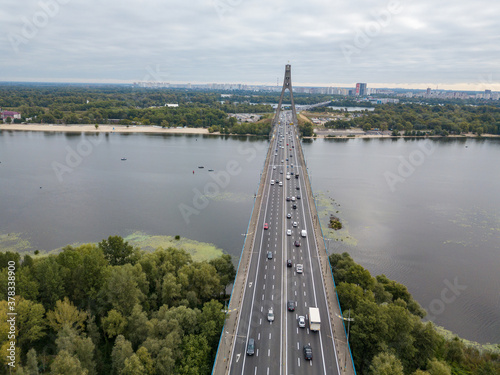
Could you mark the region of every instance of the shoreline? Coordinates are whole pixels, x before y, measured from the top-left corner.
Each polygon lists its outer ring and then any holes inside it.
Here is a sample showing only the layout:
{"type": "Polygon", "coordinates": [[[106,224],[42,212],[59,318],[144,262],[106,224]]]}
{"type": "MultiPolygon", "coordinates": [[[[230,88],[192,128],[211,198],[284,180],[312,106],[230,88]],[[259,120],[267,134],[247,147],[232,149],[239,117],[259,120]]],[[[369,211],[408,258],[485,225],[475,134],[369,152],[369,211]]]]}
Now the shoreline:
{"type": "MultiPolygon", "coordinates": [[[[109,133],[138,133],[161,134],[184,134],[207,135],[221,135],[220,132],[209,133],[208,129],[204,128],[162,128],[158,126],[148,125],[115,125],[101,124],[96,130],[95,125],[89,124],[72,124],[68,125],[52,124],[0,124],[0,130],[13,131],[57,132],[109,133]]],[[[338,134],[342,132],[336,131],[337,134],[317,134],[315,137],[302,137],[305,139],[355,139],[388,138],[464,138],[473,138],[477,139],[486,138],[498,138],[500,135],[492,134],[484,134],[480,136],[470,133],[455,135],[449,135],[445,137],[438,135],[414,136],[393,136],[390,134],[365,134],[362,132],[345,132],[345,134],[338,134]]],[[[245,134],[228,134],[231,136],[245,136],[245,134]]],[[[246,136],[254,136],[254,134],[246,134],[246,136]]]]}
{"type": "Polygon", "coordinates": [[[0,124],[0,130],[15,131],[29,131],[52,132],[74,132],[97,133],[148,133],[171,134],[198,134],[202,135],[207,134],[221,134],[217,132],[209,133],[208,129],[202,128],[163,128],[150,125],[140,125],[136,126],[130,125],[115,125],[101,124],[96,130],[95,125],[87,124],[78,125],[78,124],[65,125],[53,124],[0,124]]]}

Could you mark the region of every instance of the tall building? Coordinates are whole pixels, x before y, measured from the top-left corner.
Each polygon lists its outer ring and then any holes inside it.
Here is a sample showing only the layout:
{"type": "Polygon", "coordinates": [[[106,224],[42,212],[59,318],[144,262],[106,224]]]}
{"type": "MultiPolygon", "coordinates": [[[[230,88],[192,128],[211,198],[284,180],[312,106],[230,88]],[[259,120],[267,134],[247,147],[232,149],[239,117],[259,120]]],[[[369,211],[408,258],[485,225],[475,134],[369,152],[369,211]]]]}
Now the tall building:
{"type": "Polygon", "coordinates": [[[426,95],[429,97],[431,94],[431,88],[427,88],[426,95]]]}
{"type": "Polygon", "coordinates": [[[355,95],[358,96],[366,96],[367,94],[367,84],[365,83],[356,83],[356,88],[355,95]]]}

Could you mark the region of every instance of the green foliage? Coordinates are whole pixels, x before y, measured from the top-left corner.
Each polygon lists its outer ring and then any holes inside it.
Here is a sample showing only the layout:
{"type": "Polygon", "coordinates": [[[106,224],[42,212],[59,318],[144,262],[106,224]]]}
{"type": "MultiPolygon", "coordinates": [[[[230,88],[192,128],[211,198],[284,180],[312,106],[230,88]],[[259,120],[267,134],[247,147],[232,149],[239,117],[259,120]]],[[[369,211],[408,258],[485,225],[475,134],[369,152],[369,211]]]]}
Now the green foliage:
{"type": "Polygon", "coordinates": [[[394,354],[383,352],[374,357],[371,365],[370,366],[370,373],[373,375],[402,375],[404,374],[402,365],[398,358],[394,354]]]}
{"type": "Polygon", "coordinates": [[[109,236],[107,240],[102,240],[98,245],[102,251],[106,260],[113,266],[120,265],[128,264],[129,263],[134,264],[137,259],[137,255],[134,250],[133,246],[129,245],[128,242],[124,241],[122,237],[118,236],[109,236]]]}
{"type": "Polygon", "coordinates": [[[77,357],[71,354],[64,350],[62,350],[55,358],[51,365],[51,375],[65,375],[69,374],[74,375],[87,375],[89,374],[87,370],[82,368],[81,364],[77,357]]]}
{"type": "Polygon", "coordinates": [[[447,342],[437,332],[434,326],[429,322],[424,324],[421,319],[426,313],[412,297],[406,287],[382,275],[373,278],[366,269],[355,263],[347,253],[330,255],[330,262],[337,287],[337,293],[343,312],[350,308],[353,321],[350,326],[350,341],[357,373],[362,374],[396,374],[400,373],[422,375],[427,373],[420,370],[425,369],[432,375],[448,374],[452,373],[457,375],[474,373],[483,368],[486,374],[491,370],[497,371],[500,367],[500,362],[487,353],[481,355],[476,349],[466,348],[458,338],[447,342]],[[434,358],[444,358],[447,362],[439,362],[434,358]]]}

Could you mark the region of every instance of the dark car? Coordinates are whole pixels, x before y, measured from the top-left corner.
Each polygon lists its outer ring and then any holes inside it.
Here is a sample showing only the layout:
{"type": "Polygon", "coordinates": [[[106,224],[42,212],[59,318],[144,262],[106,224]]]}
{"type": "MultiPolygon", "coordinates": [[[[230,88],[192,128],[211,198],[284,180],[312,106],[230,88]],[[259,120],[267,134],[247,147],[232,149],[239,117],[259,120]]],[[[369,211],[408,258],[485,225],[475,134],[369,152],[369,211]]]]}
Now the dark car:
{"type": "Polygon", "coordinates": [[[292,208],[295,209],[297,208],[297,205],[295,204],[293,204],[292,208]]]}
{"type": "Polygon", "coordinates": [[[300,190],[300,187],[298,186],[297,185],[296,190],[300,190]]]}
{"type": "Polygon", "coordinates": [[[300,243],[297,239],[294,243],[294,244],[296,247],[300,247],[300,243]]]}
{"type": "Polygon", "coordinates": [[[287,267],[292,267],[292,262],[289,258],[287,261],[287,267]]]}
{"type": "Polygon", "coordinates": [[[255,351],[255,342],[253,338],[251,338],[248,340],[247,349],[247,355],[252,356],[250,355],[254,355],[255,351]]]}
{"type": "Polygon", "coordinates": [[[304,353],[304,356],[306,360],[312,360],[313,354],[312,355],[312,350],[311,346],[307,344],[308,345],[304,345],[303,349],[304,353]]]}
{"type": "Polygon", "coordinates": [[[301,199],[301,197],[302,196],[298,195],[297,194],[296,199],[301,199]]]}
{"type": "Polygon", "coordinates": [[[295,309],[295,302],[291,300],[289,300],[287,304],[288,311],[294,311],[295,309]]]}
{"type": "Polygon", "coordinates": [[[290,201],[290,197],[286,197],[286,201],[290,201]]]}

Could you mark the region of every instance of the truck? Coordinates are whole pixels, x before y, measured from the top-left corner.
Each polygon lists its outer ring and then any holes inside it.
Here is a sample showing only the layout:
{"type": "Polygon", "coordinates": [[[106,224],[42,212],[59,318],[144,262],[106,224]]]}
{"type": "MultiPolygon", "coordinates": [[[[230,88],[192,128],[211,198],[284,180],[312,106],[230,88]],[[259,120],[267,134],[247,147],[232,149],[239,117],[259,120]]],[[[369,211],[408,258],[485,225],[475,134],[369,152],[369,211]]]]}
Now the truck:
{"type": "Polygon", "coordinates": [[[320,318],[319,309],[316,307],[309,307],[309,327],[311,331],[319,331],[321,322],[320,318]]]}

